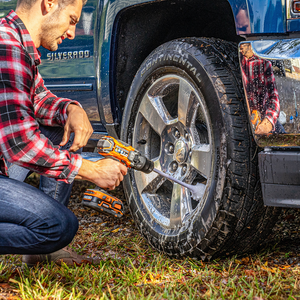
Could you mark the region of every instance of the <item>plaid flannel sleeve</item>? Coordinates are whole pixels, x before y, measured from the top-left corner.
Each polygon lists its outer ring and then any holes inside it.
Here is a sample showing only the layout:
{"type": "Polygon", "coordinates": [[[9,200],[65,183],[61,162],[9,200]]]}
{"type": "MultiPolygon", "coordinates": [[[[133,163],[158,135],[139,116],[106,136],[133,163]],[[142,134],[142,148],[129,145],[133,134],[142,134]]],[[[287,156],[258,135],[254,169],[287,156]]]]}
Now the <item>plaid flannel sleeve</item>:
{"type": "Polygon", "coordinates": [[[49,93],[41,98],[37,92],[38,101],[34,99],[33,84],[35,75],[33,71],[35,67],[31,58],[27,52],[21,47],[15,44],[1,44],[0,49],[0,147],[5,158],[9,161],[27,168],[49,177],[71,183],[77,174],[81,166],[82,160],[80,155],[70,153],[65,150],[60,150],[54,147],[52,143],[46,137],[40,133],[39,126],[36,117],[37,114],[39,120],[45,120],[44,125],[64,124],[66,108],[69,102],[65,99],[55,102],[53,98],[50,105],[49,93]],[[45,107],[50,109],[45,118],[40,114],[46,111],[45,107]],[[55,119],[54,123],[47,120],[53,116],[55,119]],[[62,113],[63,117],[57,115],[62,113]]]}
{"type": "Polygon", "coordinates": [[[77,105],[81,107],[80,103],[76,101],[64,98],[58,97],[52,93],[45,87],[44,82],[42,78],[38,72],[35,80],[35,84],[34,107],[35,116],[39,123],[46,126],[64,126],[67,118],[67,113],[66,113],[68,105],[72,103],[77,105]]]}

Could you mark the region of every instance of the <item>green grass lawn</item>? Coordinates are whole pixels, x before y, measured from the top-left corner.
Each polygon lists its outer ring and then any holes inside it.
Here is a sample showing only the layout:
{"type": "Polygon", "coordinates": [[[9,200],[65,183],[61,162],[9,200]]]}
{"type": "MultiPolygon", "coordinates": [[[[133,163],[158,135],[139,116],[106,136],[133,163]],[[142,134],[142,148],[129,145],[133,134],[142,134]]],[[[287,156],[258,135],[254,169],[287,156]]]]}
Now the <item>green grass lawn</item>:
{"type": "Polygon", "coordinates": [[[234,257],[216,260],[209,262],[196,261],[189,258],[179,259],[172,259],[156,251],[150,247],[135,228],[129,212],[121,219],[112,219],[80,206],[81,199],[85,186],[74,187],[80,192],[71,199],[76,204],[71,207],[80,220],[80,228],[72,244],[73,248],[81,254],[101,257],[103,262],[98,266],[81,265],[70,267],[65,265],[57,266],[53,264],[41,265],[31,269],[22,266],[20,256],[16,255],[0,256],[0,299],[139,299],[252,299],[256,300],[269,299],[300,299],[300,255],[296,246],[289,249],[289,245],[281,244],[260,250],[261,252],[243,257],[234,257]]]}

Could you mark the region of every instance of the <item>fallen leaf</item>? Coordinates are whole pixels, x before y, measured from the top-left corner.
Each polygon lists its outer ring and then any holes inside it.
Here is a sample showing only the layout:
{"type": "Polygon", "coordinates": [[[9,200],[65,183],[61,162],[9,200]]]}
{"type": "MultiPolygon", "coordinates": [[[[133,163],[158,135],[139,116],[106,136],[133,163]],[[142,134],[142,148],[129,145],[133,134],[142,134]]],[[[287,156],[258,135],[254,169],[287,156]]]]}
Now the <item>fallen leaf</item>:
{"type": "Polygon", "coordinates": [[[245,257],[241,259],[242,264],[247,265],[248,264],[250,260],[249,257],[245,257]]]}
{"type": "Polygon", "coordinates": [[[255,277],[255,271],[253,270],[247,270],[249,269],[245,270],[245,275],[253,277],[255,277]]]}
{"type": "Polygon", "coordinates": [[[262,266],[261,265],[261,269],[262,269],[268,272],[275,273],[276,273],[277,269],[275,268],[270,268],[262,266]]]}
{"type": "Polygon", "coordinates": [[[279,267],[280,270],[284,270],[291,267],[289,266],[291,265],[287,265],[279,267]]]}
{"type": "Polygon", "coordinates": [[[7,289],[11,288],[13,287],[8,284],[10,283],[5,282],[4,283],[0,283],[0,288],[7,289]]]}

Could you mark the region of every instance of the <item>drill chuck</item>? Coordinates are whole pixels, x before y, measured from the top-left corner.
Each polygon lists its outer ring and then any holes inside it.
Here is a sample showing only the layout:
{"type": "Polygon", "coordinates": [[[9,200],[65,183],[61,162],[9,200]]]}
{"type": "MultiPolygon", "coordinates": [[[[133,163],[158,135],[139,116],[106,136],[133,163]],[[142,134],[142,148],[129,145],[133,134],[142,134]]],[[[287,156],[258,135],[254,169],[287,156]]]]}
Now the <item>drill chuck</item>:
{"type": "Polygon", "coordinates": [[[140,152],[135,151],[131,151],[128,158],[131,162],[130,168],[131,167],[136,170],[141,171],[145,173],[150,173],[153,171],[154,165],[153,161],[152,161],[148,159],[144,156],[139,153],[140,152]]]}

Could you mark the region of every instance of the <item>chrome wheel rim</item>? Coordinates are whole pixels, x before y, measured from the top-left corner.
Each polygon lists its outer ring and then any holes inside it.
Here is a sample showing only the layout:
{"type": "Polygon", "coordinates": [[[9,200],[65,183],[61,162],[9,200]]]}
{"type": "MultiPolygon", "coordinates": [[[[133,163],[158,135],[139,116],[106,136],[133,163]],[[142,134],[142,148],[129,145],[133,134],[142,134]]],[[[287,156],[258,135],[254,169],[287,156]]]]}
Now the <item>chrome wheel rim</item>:
{"type": "Polygon", "coordinates": [[[192,217],[197,209],[201,209],[208,195],[211,182],[211,175],[213,167],[213,143],[211,123],[207,107],[202,94],[194,85],[192,81],[176,74],[170,74],[155,80],[143,95],[136,117],[133,132],[132,143],[134,147],[153,161],[155,168],[190,184],[199,184],[203,186],[203,194],[198,201],[193,199],[190,190],[170,181],[154,172],[147,174],[134,170],[134,179],[137,191],[148,212],[156,222],[166,229],[176,229],[184,227],[192,217]]]}

